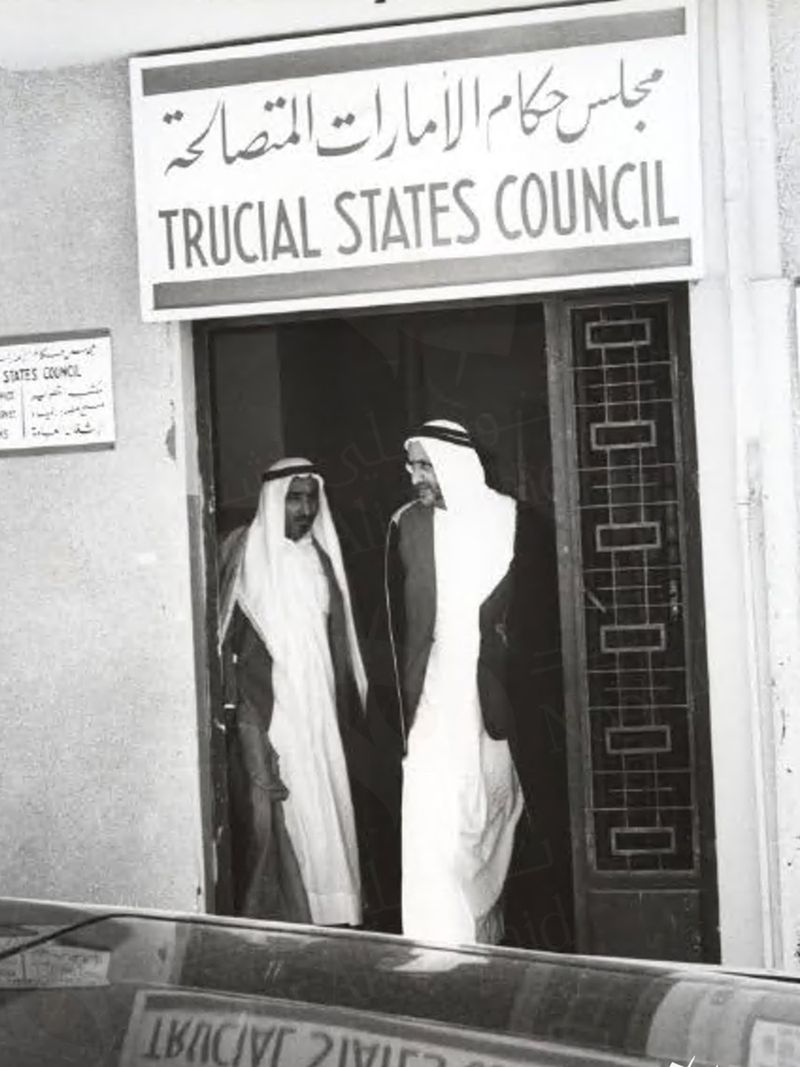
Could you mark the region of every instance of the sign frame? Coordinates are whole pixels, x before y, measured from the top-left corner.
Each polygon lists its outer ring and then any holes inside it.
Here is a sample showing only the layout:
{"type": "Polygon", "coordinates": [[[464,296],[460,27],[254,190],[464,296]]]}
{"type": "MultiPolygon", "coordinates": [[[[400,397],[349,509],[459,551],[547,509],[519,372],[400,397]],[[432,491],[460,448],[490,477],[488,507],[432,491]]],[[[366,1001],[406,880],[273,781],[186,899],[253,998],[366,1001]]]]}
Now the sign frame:
{"type": "Polygon", "coordinates": [[[36,454],[63,451],[88,451],[114,448],[116,444],[116,424],[113,381],[113,356],[110,329],[102,328],[0,337],[0,457],[18,454],[36,454]],[[14,423],[21,430],[18,438],[7,438],[6,432],[14,423]]]}
{"type": "MultiPolygon", "coordinates": [[[[149,322],[397,305],[469,298],[482,298],[695,279],[703,274],[702,146],[700,127],[697,0],[615,0],[557,9],[522,9],[501,14],[460,16],[355,30],[308,34],[251,44],[134,58],[130,65],[142,317],[149,322]],[[292,258],[279,264],[267,251],[263,216],[275,203],[255,200],[254,184],[236,186],[198,180],[192,185],[194,200],[162,199],[168,178],[175,188],[213,164],[212,141],[219,141],[228,169],[213,171],[239,180],[244,164],[258,168],[264,182],[293,151],[302,149],[296,113],[292,134],[299,140],[268,144],[267,125],[247,143],[230,131],[225,104],[269,91],[264,108],[275,100],[286,102],[284,88],[299,83],[328,87],[367,77],[399,77],[398,72],[454,76],[465,62],[485,64],[535,56],[541,67],[554,56],[580,69],[588,54],[611,56],[615,47],[640,52],[647,43],[653,53],[669,46],[680,59],[680,71],[667,68],[666,84],[679,85],[686,111],[673,120],[671,109],[660,102],[656,115],[671,122],[666,143],[673,153],[669,161],[681,184],[681,215],[659,202],[665,223],[679,222],[679,235],[664,239],[654,230],[642,239],[630,234],[624,211],[617,215],[618,240],[606,241],[587,231],[585,240],[535,245],[529,227],[525,245],[500,241],[488,212],[468,205],[460,212],[465,231],[451,239],[446,253],[432,246],[416,257],[413,250],[380,248],[381,255],[344,258],[351,253],[341,237],[347,226],[344,210],[338,220],[340,244],[316,239],[313,219],[294,223],[292,258]],[[191,244],[199,225],[205,242],[224,214],[228,245],[235,245],[235,226],[263,203],[259,265],[223,263],[217,269],[194,254],[201,244],[191,244]],[[208,101],[203,120],[183,135],[182,149],[171,159],[155,146],[173,133],[202,98],[208,101]],[[481,241],[493,231],[484,251],[453,246],[470,238],[469,215],[475,215],[481,241]],[[288,153],[267,157],[267,151],[288,148],[288,153]],[[204,229],[197,219],[209,207],[204,229]],[[520,51],[521,34],[531,51],[520,51]],[[211,217],[212,199],[220,213],[211,217]],[[238,149],[229,149],[228,136],[238,149]]],[[[645,160],[631,163],[625,155],[607,175],[615,197],[623,170],[625,182],[635,182],[634,165],[642,168],[641,183],[652,203],[642,209],[648,228],[656,209],[653,188],[664,176],[653,163],[645,174],[645,160]]],[[[311,165],[293,170],[288,164],[280,172],[281,182],[307,182],[317,200],[302,197],[303,212],[321,202],[327,191],[311,165]]],[[[644,113],[627,113],[641,103],[620,74],[620,90],[581,104],[588,115],[620,97],[625,121],[644,113]]],[[[462,200],[496,163],[486,141],[486,156],[460,192],[462,200]]],[[[388,186],[395,174],[401,183],[411,164],[395,156],[384,172],[388,186]]],[[[454,180],[446,210],[459,215],[458,194],[454,180]]],[[[425,158],[426,187],[447,184],[431,180],[430,152],[425,158]]],[[[532,168],[521,160],[513,179],[523,181],[532,168]]],[[[584,173],[584,212],[593,188],[584,173]]],[[[331,212],[327,203],[322,235],[328,238],[331,212]]],[[[552,130],[547,133],[558,152],[573,147],[558,144],[552,130]]],[[[411,135],[408,101],[405,97],[406,135],[411,135]]],[[[366,222],[358,221],[359,233],[366,248],[366,222]]],[[[444,95],[445,109],[455,108],[455,96],[444,95]]],[[[498,182],[486,177],[489,198],[498,182]]],[[[519,109],[525,96],[520,75],[519,109]]],[[[377,172],[365,165],[366,181],[377,172]]],[[[604,118],[613,112],[609,106],[598,114],[604,118]]],[[[656,101],[660,86],[649,85],[656,101]]],[[[377,120],[387,122],[385,105],[377,120]]],[[[654,144],[658,132],[645,132],[654,144]]],[[[636,143],[626,131],[627,145],[636,143]]]]}

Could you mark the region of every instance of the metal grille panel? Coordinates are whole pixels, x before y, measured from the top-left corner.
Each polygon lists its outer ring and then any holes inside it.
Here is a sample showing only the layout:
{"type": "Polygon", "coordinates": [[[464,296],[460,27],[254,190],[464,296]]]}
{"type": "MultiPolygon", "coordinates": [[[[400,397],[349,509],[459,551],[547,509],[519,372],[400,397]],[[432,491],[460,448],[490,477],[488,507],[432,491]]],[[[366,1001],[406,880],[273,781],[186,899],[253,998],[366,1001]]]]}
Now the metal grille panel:
{"type": "Polygon", "coordinates": [[[698,853],[692,762],[692,731],[684,606],[685,575],[681,534],[682,507],[674,358],[670,349],[669,306],[664,302],[572,309],[574,410],[577,456],[577,500],[580,530],[583,650],[586,664],[586,717],[591,766],[589,819],[594,831],[593,863],[598,871],[693,871],[698,853]]]}

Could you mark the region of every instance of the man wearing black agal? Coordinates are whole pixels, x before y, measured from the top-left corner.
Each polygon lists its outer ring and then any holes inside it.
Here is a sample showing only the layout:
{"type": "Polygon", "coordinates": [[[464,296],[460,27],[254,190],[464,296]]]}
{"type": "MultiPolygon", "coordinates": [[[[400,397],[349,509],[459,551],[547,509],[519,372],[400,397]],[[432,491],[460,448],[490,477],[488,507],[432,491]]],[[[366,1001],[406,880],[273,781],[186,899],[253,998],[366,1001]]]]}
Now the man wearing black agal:
{"type": "Polygon", "coordinates": [[[560,910],[570,913],[568,815],[565,777],[552,767],[553,726],[562,723],[556,568],[552,528],[533,511],[488,487],[480,460],[466,429],[455,423],[435,419],[405,441],[407,466],[417,498],[392,516],[387,545],[387,597],[405,745],[402,811],[402,890],[403,932],[409,936],[456,942],[499,942],[503,936],[502,894],[511,863],[516,827],[525,806],[529,809],[521,824],[529,837],[522,862],[542,868],[526,876],[528,934],[522,939],[535,943],[543,908],[552,908],[551,896],[561,896],[560,910]]]}

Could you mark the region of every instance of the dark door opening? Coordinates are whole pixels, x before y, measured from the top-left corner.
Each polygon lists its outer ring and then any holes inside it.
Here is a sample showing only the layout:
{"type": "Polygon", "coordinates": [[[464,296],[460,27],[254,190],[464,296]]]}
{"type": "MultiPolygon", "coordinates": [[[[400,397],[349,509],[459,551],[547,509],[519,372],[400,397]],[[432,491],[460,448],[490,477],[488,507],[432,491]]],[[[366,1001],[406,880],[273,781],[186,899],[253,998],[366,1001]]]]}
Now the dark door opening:
{"type": "MultiPolygon", "coordinates": [[[[320,464],[340,538],[360,628],[371,693],[367,726],[370,761],[352,784],[360,830],[366,927],[388,931],[400,931],[400,737],[386,619],[383,573],[385,536],[391,514],[411,497],[402,443],[410,431],[425,418],[449,418],[468,426],[482,451],[490,484],[548,514],[554,537],[547,369],[541,304],[505,305],[321,319],[261,326],[220,325],[211,334],[210,383],[217,538],[249,520],[254,512],[264,467],[282,455],[308,456],[320,464]]],[[[561,854],[569,855],[566,755],[562,710],[554,711],[549,700],[545,735],[549,762],[557,761],[562,794],[548,812],[547,833],[520,834],[506,893],[506,925],[508,943],[556,950],[572,948],[572,887],[563,869],[554,880],[551,839],[558,835],[561,854]]],[[[556,563],[553,555],[551,598],[542,598],[556,649],[559,641],[556,563]]]]}

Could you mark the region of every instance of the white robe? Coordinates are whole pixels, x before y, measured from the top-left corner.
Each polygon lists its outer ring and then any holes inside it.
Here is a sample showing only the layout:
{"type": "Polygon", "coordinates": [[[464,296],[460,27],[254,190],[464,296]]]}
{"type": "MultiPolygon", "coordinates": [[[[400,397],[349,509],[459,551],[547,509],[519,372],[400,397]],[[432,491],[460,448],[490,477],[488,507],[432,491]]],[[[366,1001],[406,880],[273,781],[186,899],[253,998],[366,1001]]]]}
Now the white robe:
{"type": "Polygon", "coordinates": [[[282,563],[288,572],[284,577],[294,590],[284,638],[291,643],[282,660],[292,668],[287,671],[277,660],[273,664],[274,705],[269,738],[279,755],[281,777],[290,792],[284,806],[286,826],[296,852],[314,923],[323,924],[361,924],[360,882],[355,824],[346,765],[338,723],[334,675],[328,636],[329,589],[319,557],[309,536],[295,543],[286,541],[282,563]]]}
{"type": "Polygon", "coordinates": [[[521,793],[507,741],[493,741],[484,730],[477,687],[477,661],[480,643],[479,608],[493,586],[500,580],[506,561],[501,560],[495,574],[486,553],[487,532],[479,521],[469,523],[456,511],[436,509],[434,516],[434,548],[436,568],[436,617],[434,638],[421,695],[409,736],[404,768],[402,812],[402,906],[404,935],[416,938],[454,943],[497,942],[503,933],[500,897],[510,862],[516,824],[522,809],[521,793]]]}

